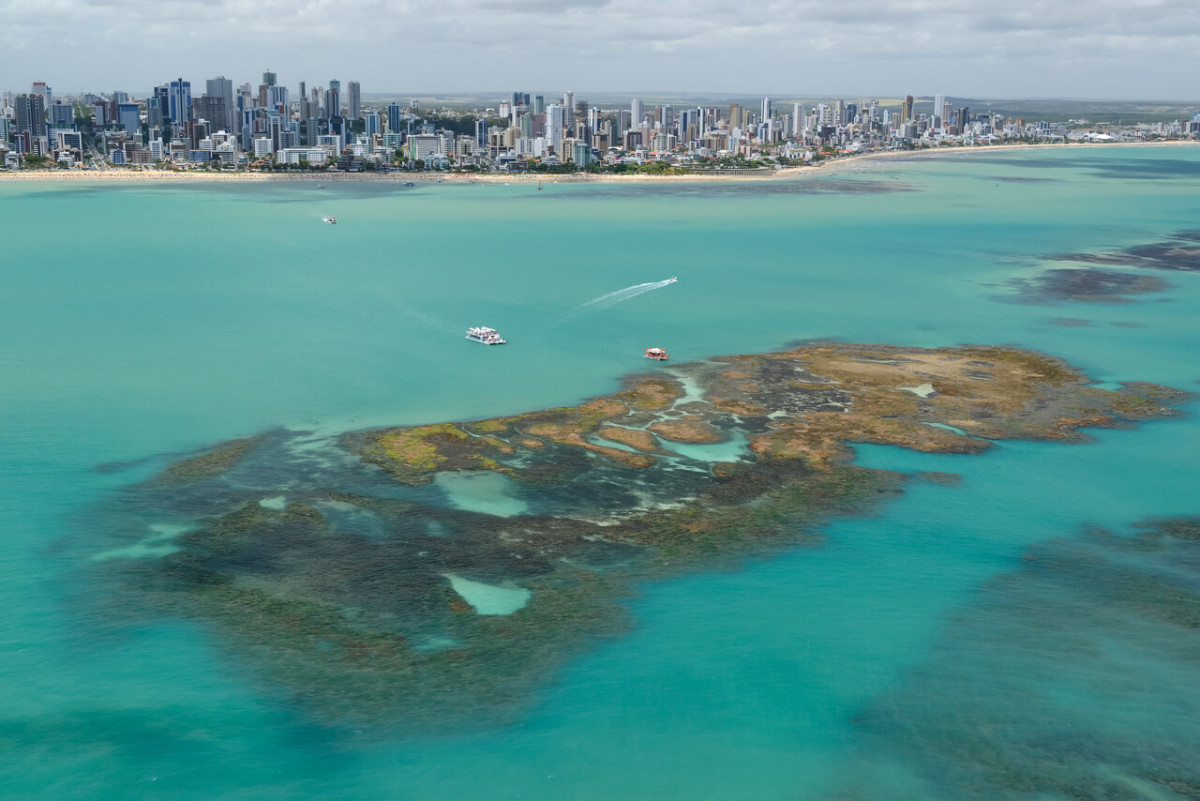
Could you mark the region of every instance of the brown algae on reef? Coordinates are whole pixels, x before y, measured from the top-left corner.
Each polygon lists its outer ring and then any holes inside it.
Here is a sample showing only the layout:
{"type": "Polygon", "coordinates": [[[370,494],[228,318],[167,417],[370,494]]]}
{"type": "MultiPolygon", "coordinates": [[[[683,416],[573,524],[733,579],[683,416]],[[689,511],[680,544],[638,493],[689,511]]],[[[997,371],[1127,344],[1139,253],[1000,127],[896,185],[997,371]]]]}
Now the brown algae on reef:
{"type": "MultiPolygon", "coordinates": [[[[479,421],[388,428],[350,433],[329,444],[341,459],[301,462],[283,434],[233,441],[171,466],[159,477],[133,488],[141,505],[197,520],[161,558],[97,562],[110,579],[111,597],[144,614],[175,614],[210,622],[239,657],[257,666],[265,681],[320,721],[429,730],[467,719],[504,721],[519,712],[542,681],[594,638],[620,632],[627,624],[620,600],[640,580],[728,564],[734,558],[819,541],[819,526],[833,516],[867,513],[903,488],[907,476],[853,465],[852,443],[869,442],[943,453],[980,453],[995,439],[1081,439],[1080,426],[1110,426],[1167,414],[1184,393],[1156,385],[1130,384],[1115,392],[1090,387],[1087,378],[1054,357],[1003,347],[914,348],[820,343],[769,354],[726,357],[626,379],[621,391],[574,405],[479,421]],[[489,514],[445,502],[438,473],[476,473],[520,496],[516,513],[489,514]],[[734,449],[708,462],[689,449],[722,442],[734,449]]],[[[932,473],[923,479],[953,486],[953,476],[932,473]]]]}

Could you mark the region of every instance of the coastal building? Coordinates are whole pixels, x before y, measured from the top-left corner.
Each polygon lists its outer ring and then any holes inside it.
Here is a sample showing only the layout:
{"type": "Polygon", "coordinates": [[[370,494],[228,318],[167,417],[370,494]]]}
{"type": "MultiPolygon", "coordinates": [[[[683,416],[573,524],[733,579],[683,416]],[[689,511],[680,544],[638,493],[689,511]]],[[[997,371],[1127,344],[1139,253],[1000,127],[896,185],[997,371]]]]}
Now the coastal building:
{"type": "Polygon", "coordinates": [[[592,149],[586,142],[576,141],[572,146],[572,155],[571,159],[574,163],[576,167],[585,167],[592,163],[592,149]]]}
{"type": "Polygon", "coordinates": [[[414,161],[430,161],[433,156],[445,154],[444,142],[442,136],[434,134],[418,134],[408,138],[407,144],[409,151],[409,158],[414,161]]]}
{"type": "Polygon", "coordinates": [[[289,96],[288,87],[277,85],[268,87],[267,94],[267,106],[272,112],[285,113],[289,110],[289,96]]]}
{"type": "Polygon", "coordinates": [[[234,131],[234,124],[233,120],[235,107],[232,80],[224,78],[224,76],[206,80],[206,96],[220,99],[223,109],[223,116],[219,118],[209,118],[217,128],[229,131],[234,131]]]}
{"type": "Polygon", "coordinates": [[[330,153],[324,148],[310,148],[300,147],[298,148],[284,148],[277,151],[275,155],[277,163],[291,165],[300,165],[303,161],[313,165],[323,165],[330,153]]]}
{"type": "Polygon", "coordinates": [[[53,105],[48,106],[50,118],[50,124],[55,127],[74,127],[74,109],[71,103],[66,103],[61,100],[56,100],[53,105]]]}
{"type": "Polygon", "coordinates": [[[23,133],[27,132],[33,137],[41,137],[46,135],[45,108],[45,95],[36,93],[18,95],[14,100],[15,113],[14,117],[16,133],[23,133]]]}
{"type": "Polygon", "coordinates": [[[137,103],[118,103],[117,121],[125,130],[128,135],[141,137],[141,126],[140,109],[137,103]]]}
{"type": "Polygon", "coordinates": [[[552,104],[546,107],[546,126],[545,137],[547,141],[547,145],[555,153],[560,155],[564,136],[564,108],[556,104],[552,104]]]}
{"type": "Polygon", "coordinates": [[[360,83],[357,81],[350,81],[347,86],[347,99],[350,119],[359,119],[362,117],[361,108],[361,96],[360,83]]]}
{"type": "Polygon", "coordinates": [[[170,82],[168,86],[169,118],[178,131],[182,129],[187,121],[192,121],[192,102],[190,81],[186,81],[180,77],[170,82]]]}
{"type": "Polygon", "coordinates": [[[932,118],[932,126],[940,128],[945,124],[943,114],[945,103],[945,96],[939,93],[934,95],[932,118]]]}

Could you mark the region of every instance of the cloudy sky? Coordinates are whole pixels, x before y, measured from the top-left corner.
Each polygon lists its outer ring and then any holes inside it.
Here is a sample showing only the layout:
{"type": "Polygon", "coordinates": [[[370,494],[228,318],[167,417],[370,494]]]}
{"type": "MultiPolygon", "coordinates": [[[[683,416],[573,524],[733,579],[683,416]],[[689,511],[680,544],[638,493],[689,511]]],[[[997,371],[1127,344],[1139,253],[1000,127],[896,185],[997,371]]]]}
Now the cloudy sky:
{"type": "Polygon", "coordinates": [[[44,80],[58,92],[124,90],[139,93],[179,75],[197,83],[218,74],[257,85],[264,69],[273,69],[285,85],[325,85],[330,77],[360,81],[364,91],[423,94],[474,91],[659,91],[798,96],[880,96],[945,94],[957,97],[1200,98],[1200,15],[1196,0],[820,0],[769,0],[756,4],[711,0],[43,0],[0,0],[0,89],[27,91],[32,80],[44,80]]]}

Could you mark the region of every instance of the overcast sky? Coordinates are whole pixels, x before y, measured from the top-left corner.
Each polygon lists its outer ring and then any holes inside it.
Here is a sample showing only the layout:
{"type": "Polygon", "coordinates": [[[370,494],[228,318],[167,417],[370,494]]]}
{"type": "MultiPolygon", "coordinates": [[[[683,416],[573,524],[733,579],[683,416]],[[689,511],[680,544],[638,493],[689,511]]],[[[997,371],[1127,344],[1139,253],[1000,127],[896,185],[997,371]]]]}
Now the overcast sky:
{"type": "Polygon", "coordinates": [[[0,89],[27,91],[32,81],[45,80],[57,93],[122,90],[139,93],[179,75],[197,84],[218,74],[257,86],[264,68],[276,71],[282,84],[326,85],[329,78],[360,81],[364,93],[427,94],[460,91],[594,91],[617,92],[660,91],[774,95],[782,97],[931,95],[938,92],[953,96],[1200,99],[1200,11],[1196,0],[893,0],[770,0],[757,4],[710,0],[45,0],[0,0],[0,89]]]}

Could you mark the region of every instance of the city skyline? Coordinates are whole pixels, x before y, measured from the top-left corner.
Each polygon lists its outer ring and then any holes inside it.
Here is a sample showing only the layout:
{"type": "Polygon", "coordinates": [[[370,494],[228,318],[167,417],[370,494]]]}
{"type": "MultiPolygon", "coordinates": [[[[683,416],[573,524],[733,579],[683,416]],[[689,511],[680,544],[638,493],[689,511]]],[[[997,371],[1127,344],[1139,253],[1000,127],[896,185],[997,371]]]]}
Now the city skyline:
{"type": "Polygon", "coordinates": [[[891,3],[869,0],[848,8],[816,1],[763,6],[752,13],[708,0],[647,6],[623,0],[570,0],[556,5],[530,0],[499,4],[491,0],[453,0],[431,7],[400,3],[381,13],[378,6],[354,0],[334,6],[312,3],[277,8],[226,0],[197,17],[194,6],[172,1],[94,4],[63,0],[53,15],[10,7],[0,28],[0,84],[19,88],[41,79],[63,92],[93,91],[101,85],[145,93],[147,68],[178,75],[254,75],[267,62],[275,72],[297,78],[349,74],[377,92],[487,92],[501,63],[507,85],[573,85],[579,93],[713,92],[729,95],[901,95],[915,86],[935,86],[950,95],[1025,98],[1196,98],[1193,76],[1200,65],[1200,25],[1188,5],[1178,0],[1133,4],[1104,0],[1076,8],[1047,2],[971,3],[961,0],[891,3]]]}

